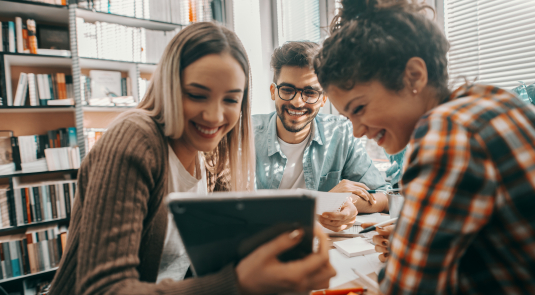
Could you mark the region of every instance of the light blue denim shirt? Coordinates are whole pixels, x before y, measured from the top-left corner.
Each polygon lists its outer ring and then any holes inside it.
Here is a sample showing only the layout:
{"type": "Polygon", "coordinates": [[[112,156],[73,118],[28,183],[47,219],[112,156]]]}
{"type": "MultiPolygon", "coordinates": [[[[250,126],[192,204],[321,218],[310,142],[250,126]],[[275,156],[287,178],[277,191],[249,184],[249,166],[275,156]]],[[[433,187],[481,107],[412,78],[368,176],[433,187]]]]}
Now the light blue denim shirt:
{"type": "MultiPolygon", "coordinates": [[[[304,150],[303,161],[304,176],[307,189],[322,191],[329,191],[343,179],[364,183],[371,189],[384,189],[388,186],[384,179],[366,152],[364,144],[358,139],[353,136],[352,126],[349,120],[340,116],[322,114],[318,114],[314,121],[312,138],[304,150]]],[[[253,120],[255,136],[256,160],[256,183],[257,189],[279,189],[287,160],[286,156],[282,152],[277,138],[276,121],[278,115],[274,112],[270,114],[254,115],[253,120]]]]}

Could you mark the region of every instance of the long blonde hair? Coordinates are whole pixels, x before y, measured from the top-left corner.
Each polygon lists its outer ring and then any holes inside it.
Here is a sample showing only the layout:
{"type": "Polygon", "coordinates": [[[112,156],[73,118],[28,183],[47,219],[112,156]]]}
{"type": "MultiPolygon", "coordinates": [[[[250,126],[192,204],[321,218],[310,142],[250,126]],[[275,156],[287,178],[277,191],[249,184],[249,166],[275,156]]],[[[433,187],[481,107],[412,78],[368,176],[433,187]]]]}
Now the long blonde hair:
{"type": "Polygon", "coordinates": [[[166,47],[148,86],[145,96],[138,106],[138,110],[145,111],[159,123],[163,125],[165,135],[173,139],[181,138],[184,128],[184,118],[183,113],[181,75],[186,67],[206,55],[228,53],[240,64],[246,76],[246,82],[239,121],[233,129],[223,137],[214,151],[205,153],[207,167],[212,174],[221,175],[226,168],[229,173],[228,185],[231,191],[254,190],[255,162],[254,145],[252,127],[250,93],[250,66],[245,49],[235,33],[219,25],[206,22],[191,24],[177,34],[166,47]]]}

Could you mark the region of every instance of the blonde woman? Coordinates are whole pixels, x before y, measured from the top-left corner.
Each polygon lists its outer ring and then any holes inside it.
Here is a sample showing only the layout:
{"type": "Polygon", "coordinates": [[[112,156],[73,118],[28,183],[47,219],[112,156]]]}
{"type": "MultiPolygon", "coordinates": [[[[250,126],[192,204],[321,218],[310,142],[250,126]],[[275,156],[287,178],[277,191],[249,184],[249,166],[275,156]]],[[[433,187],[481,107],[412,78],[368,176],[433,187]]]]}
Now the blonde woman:
{"type": "Polygon", "coordinates": [[[200,278],[182,280],[190,263],[163,200],[169,192],[207,192],[213,188],[232,190],[252,190],[255,166],[251,135],[249,63],[244,49],[234,33],[222,27],[209,23],[198,23],[185,28],[169,43],[154,74],[144,99],[136,110],[123,116],[113,124],[85,158],[79,171],[78,180],[79,187],[74,205],[67,247],[54,281],[51,286],[51,294],[258,294],[312,289],[326,287],[334,271],[329,263],[325,238],[320,235],[321,250],[301,260],[284,264],[277,260],[278,254],[296,245],[302,237],[302,231],[284,234],[260,247],[236,266],[230,265],[217,273],[200,278]]]}

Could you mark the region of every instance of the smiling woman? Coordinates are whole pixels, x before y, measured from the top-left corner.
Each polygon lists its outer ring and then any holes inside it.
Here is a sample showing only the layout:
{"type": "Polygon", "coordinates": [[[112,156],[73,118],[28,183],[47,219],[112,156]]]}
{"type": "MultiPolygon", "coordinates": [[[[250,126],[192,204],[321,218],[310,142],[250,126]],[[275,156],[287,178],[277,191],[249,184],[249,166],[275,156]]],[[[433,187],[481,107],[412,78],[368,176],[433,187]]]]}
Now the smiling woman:
{"type": "Polygon", "coordinates": [[[50,295],[69,294],[259,294],[297,291],[324,288],[335,272],[329,263],[325,236],[319,231],[320,250],[300,260],[282,264],[277,258],[279,254],[298,244],[304,235],[302,230],[283,234],[261,246],[235,265],[231,264],[216,273],[199,278],[184,279],[189,265],[189,261],[171,216],[168,212],[164,199],[170,192],[187,192],[206,193],[212,190],[252,190],[254,178],[254,154],[251,127],[249,65],[244,48],[234,33],[223,27],[210,23],[197,23],[188,26],[173,38],[166,48],[150,83],[144,99],[137,109],[117,119],[84,159],[78,174],[78,189],[73,207],[70,230],[66,249],[51,288],[50,295]]]}

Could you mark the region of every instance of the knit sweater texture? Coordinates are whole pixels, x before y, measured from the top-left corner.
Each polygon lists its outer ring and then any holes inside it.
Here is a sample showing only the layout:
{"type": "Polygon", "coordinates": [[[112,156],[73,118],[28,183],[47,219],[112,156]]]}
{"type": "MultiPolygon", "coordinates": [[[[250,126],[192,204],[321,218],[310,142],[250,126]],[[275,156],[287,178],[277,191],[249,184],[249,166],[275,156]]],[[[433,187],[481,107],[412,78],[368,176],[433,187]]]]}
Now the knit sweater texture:
{"type": "Polygon", "coordinates": [[[238,294],[237,278],[233,267],[229,265],[219,272],[211,275],[177,282],[168,279],[156,284],[157,276],[165,238],[167,223],[167,208],[163,198],[167,195],[168,181],[168,155],[167,140],[160,125],[140,110],[125,115],[114,123],[96,144],[84,159],[78,174],[78,186],[72,211],[67,244],[55,277],[51,285],[50,295],[136,294],[238,294]]]}

